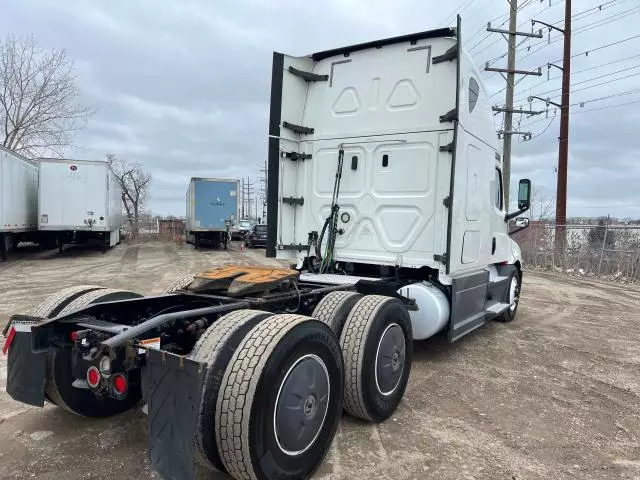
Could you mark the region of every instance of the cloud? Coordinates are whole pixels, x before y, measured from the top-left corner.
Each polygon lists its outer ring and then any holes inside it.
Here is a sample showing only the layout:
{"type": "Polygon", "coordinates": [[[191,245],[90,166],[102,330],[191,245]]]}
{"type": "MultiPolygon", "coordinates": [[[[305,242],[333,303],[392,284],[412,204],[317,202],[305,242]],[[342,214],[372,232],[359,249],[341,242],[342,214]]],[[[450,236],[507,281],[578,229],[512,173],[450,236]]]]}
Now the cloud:
{"type": "MultiPolygon", "coordinates": [[[[440,27],[453,12],[451,2],[360,0],[327,0],[314,2],[253,0],[227,2],[167,0],[114,0],[110,2],[23,0],[4,4],[0,29],[18,35],[34,34],[44,48],[66,48],[76,63],[77,80],[85,101],[97,107],[97,113],[75,140],[77,146],[68,155],[99,159],[108,151],[146,164],[154,178],[150,206],[155,212],[178,215],[184,214],[184,194],[190,176],[231,177],[256,177],[266,157],[272,51],[299,55],[365,41],[440,27]]],[[[640,204],[637,189],[640,128],[639,121],[640,94],[629,94],[573,107],[569,166],[570,214],[601,213],[602,205],[640,204]],[[630,106],[591,112],[586,110],[628,102],[630,106]]],[[[640,63],[637,59],[592,69],[599,65],[628,57],[640,40],[605,49],[595,48],[632,35],[637,18],[630,16],[603,26],[584,27],[625,9],[609,3],[600,11],[587,11],[602,2],[586,0],[575,7],[577,14],[574,24],[573,52],[591,51],[572,60],[574,83],[640,63]]],[[[512,183],[527,175],[539,189],[554,196],[556,179],[558,120],[538,118],[516,118],[517,126],[538,136],[530,142],[514,142],[512,183]]],[[[463,36],[466,47],[471,49],[478,66],[503,54],[507,45],[499,35],[485,33],[486,21],[507,13],[507,2],[474,1],[463,14],[463,36]]],[[[516,89],[516,98],[527,107],[526,96],[560,88],[560,74],[553,68],[547,81],[546,63],[562,58],[562,41],[526,49],[540,40],[527,40],[518,48],[519,67],[530,70],[542,66],[544,76],[522,78],[516,89]]],[[[574,93],[572,104],[635,89],[636,77],[615,81],[621,74],[604,77],[605,84],[574,93]]],[[[520,11],[520,23],[526,31],[530,17],[552,22],[562,19],[562,7],[531,1],[520,11]]],[[[492,94],[505,87],[501,75],[483,72],[481,77],[492,94]]],[[[640,216],[640,207],[612,208],[611,214],[640,216]]],[[[497,104],[505,103],[503,91],[490,99],[497,104]]],[[[584,82],[574,88],[591,87],[595,82],[584,82]]],[[[495,66],[505,66],[505,59],[499,59],[495,66]]],[[[492,23],[498,26],[506,16],[492,23]]],[[[545,108],[539,102],[533,108],[545,108]]]]}

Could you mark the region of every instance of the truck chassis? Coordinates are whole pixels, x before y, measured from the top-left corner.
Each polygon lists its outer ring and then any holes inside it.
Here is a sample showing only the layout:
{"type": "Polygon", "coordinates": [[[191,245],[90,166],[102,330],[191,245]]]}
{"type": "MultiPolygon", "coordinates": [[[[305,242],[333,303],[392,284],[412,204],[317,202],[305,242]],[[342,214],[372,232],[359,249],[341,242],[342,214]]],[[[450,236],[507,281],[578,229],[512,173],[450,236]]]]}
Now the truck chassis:
{"type": "Polygon", "coordinates": [[[307,479],[322,461],[332,441],[343,408],[350,414],[369,421],[383,421],[394,412],[404,393],[411,365],[412,333],[409,311],[416,308],[413,300],[397,295],[397,289],[413,280],[396,277],[369,279],[336,275],[302,276],[295,270],[229,266],[179,279],[162,296],[145,297],[132,292],[87,285],[65,289],[49,298],[30,315],[13,315],[7,328],[8,372],[7,391],[13,399],[40,407],[47,401],[84,417],[108,417],[143,404],[149,418],[149,454],[152,466],[165,478],[193,479],[195,464],[228,472],[235,478],[248,478],[249,471],[258,478],[272,478],[275,473],[307,479]]]}

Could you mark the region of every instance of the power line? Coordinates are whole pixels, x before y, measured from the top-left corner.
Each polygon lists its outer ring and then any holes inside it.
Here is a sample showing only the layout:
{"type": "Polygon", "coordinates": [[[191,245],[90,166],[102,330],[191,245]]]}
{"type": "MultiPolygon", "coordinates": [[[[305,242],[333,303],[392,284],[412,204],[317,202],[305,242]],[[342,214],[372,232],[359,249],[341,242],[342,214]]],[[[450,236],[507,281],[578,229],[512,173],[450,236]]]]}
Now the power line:
{"type": "MultiPolygon", "coordinates": [[[[610,17],[605,18],[584,26],[578,28],[572,33],[575,35],[585,32],[598,27],[626,17],[640,10],[640,5],[616,14],[610,17]],[[613,18],[622,15],[622,17],[618,18],[613,18]],[[632,13],[627,13],[632,11],[632,13]],[[600,25],[595,24],[600,23],[600,25]]],[[[548,39],[550,40],[537,42],[527,46],[526,49],[521,49],[520,52],[529,52],[524,56],[519,59],[522,60],[527,58],[562,39],[564,35],[559,35],[548,39]],[[532,48],[537,46],[541,47],[531,51],[532,48]]],[[[577,14],[574,17],[596,10],[598,10],[589,14],[578,20],[583,19],[591,15],[598,13],[602,11],[599,7],[594,7],[577,14]]],[[[611,0],[607,3],[600,5],[600,7],[613,3],[620,3],[627,0],[611,0]]],[[[488,61],[491,63],[505,57],[502,55],[488,61]]],[[[560,24],[563,21],[557,21],[551,24],[554,25],[560,24]]]]}
{"type": "MultiPolygon", "coordinates": [[[[486,46],[481,50],[475,53],[476,56],[493,46],[500,42],[499,38],[493,42],[486,46]]],[[[561,2],[557,2],[547,6],[535,14],[534,16],[538,16],[545,11],[561,2]]],[[[522,10],[526,7],[532,4],[534,2],[526,2],[517,8],[518,12],[522,10]]],[[[531,20],[531,18],[520,23],[517,27],[518,30],[524,26],[524,25],[529,23],[531,20]]],[[[498,28],[499,28],[508,22],[508,17],[505,21],[500,24],[498,28]]],[[[490,36],[487,34],[480,43],[490,36]]],[[[505,57],[507,54],[505,54],[498,58],[498,60],[505,57]]],[[[479,44],[477,44],[468,51],[470,51],[475,48],[479,44]]]]}
{"type": "MultiPolygon", "coordinates": [[[[550,120],[546,127],[539,133],[533,136],[529,137],[527,141],[531,141],[531,140],[541,136],[548,130],[553,123],[557,115],[557,111],[554,111],[554,115],[550,120]]],[[[543,120],[548,120],[546,119],[540,119],[543,120]]]]}
{"type": "MultiPolygon", "coordinates": [[[[572,87],[580,85],[604,78],[624,72],[635,69],[640,68],[640,64],[630,67],[626,68],[584,80],[577,82],[571,84],[572,87]]],[[[541,96],[561,90],[561,88],[556,88],[543,92],[535,93],[535,96],[541,96]]],[[[612,82],[632,77],[638,75],[639,73],[628,76],[624,76],[616,79],[612,79],[611,82],[612,82]]],[[[523,97],[516,101],[525,101],[528,97],[523,97]]],[[[572,92],[576,92],[584,89],[580,89],[578,90],[572,90],[572,92]]],[[[524,91],[532,90],[530,89],[524,91]]]]}
{"type": "MultiPolygon", "coordinates": [[[[640,34],[639,34],[615,42],[598,47],[576,54],[572,55],[571,59],[583,55],[587,56],[591,53],[613,46],[635,39],[640,38],[640,34]]],[[[550,63],[556,63],[562,60],[560,59],[550,63]]]]}
{"type": "MultiPolygon", "coordinates": [[[[598,65],[580,70],[572,72],[572,76],[580,74],[585,72],[594,70],[618,63],[621,63],[635,58],[639,58],[640,54],[632,56],[598,65]]],[[[526,92],[545,84],[549,82],[552,79],[548,79],[528,87],[520,92],[526,92]]],[[[489,98],[492,98],[502,92],[504,89],[504,88],[492,94],[489,98]]],[[[541,66],[537,68],[543,68],[542,64],[541,66]]]]}
{"type": "MultiPolygon", "coordinates": [[[[604,110],[623,107],[640,103],[640,99],[635,101],[622,103],[593,108],[585,109],[580,108],[571,110],[571,114],[578,114],[604,110]]],[[[583,103],[590,103],[603,100],[635,93],[640,93],[640,89],[636,89],[634,90],[612,95],[598,99],[588,100],[588,101],[571,104],[572,108],[583,103]]],[[[549,119],[546,118],[529,122],[521,127],[528,129],[531,126],[547,120],[549,119]]],[[[555,115],[558,109],[554,109],[554,117],[551,121],[555,120],[555,115]]],[[[615,132],[616,134],[623,135],[623,133],[615,132]]],[[[637,134],[632,132],[631,134],[637,134]]]]}
{"type": "Polygon", "coordinates": [[[636,93],[640,93],[640,88],[636,88],[628,91],[622,92],[617,93],[593,99],[578,102],[571,104],[571,106],[582,105],[589,103],[591,103],[618,97],[636,93]]]}
{"type": "MultiPolygon", "coordinates": [[[[484,25],[478,29],[475,33],[466,40],[469,43],[481,33],[486,31],[486,26],[484,25]]],[[[489,20],[488,22],[491,23],[502,19],[506,17],[506,19],[500,26],[504,25],[508,20],[509,14],[503,14],[489,20]]],[[[487,34],[480,42],[485,41],[483,40],[487,38],[491,35],[487,34]]],[[[473,46],[472,49],[474,48],[473,46]]]]}
{"type": "Polygon", "coordinates": [[[632,105],[640,103],[640,99],[636,101],[628,102],[620,104],[617,104],[600,107],[582,110],[582,109],[575,110],[571,113],[576,114],[585,113],[604,110],[614,108],[624,107],[630,105],[632,105]]]}
{"type": "Polygon", "coordinates": [[[444,21],[442,23],[443,26],[447,26],[453,17],[454,19],[457,14],[460,14],[473,3],[474,0],[464,0],[463,3],[458,8],[454,9],[452,13],[448,15],[444,21]]]}
{"type": "MultiPolygon", "coordinates": [[[[640,72],[610,80],[606,82],[602,82],[597,84],[584,87],[578,89],[572,90],[572,93],[576,93],[582,91],[600,86],[609,84],[615,82],[640,75],[640,72]]],[[[535,96],[539,96],[546,95],[553,92],[560,90],[560,88],[555,89],[551,90],[535,95],[535,96]]],[[[591,79],[572,84],[572,86],[587,83],[596,79],[591,79]]],[[[527,99],[523,98],[516,101],[521,102],[527,99]]],[[[605,77],[609,75],[603,75],[605,76],[596,77],[597,79],[605,77]]],[[[551,96],[556,97],[559,95],[557,94],[551,96]]],[[[635,68],[640,67],[640,64],[639,66],[633,67],[635,68]]]]}

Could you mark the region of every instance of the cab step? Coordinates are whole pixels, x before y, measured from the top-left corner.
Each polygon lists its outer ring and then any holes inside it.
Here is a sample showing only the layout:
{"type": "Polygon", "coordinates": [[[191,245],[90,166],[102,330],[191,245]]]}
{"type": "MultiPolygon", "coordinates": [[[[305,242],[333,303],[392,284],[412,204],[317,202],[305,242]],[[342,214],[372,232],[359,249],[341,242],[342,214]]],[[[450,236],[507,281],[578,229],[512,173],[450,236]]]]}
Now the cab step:
{"type": "Polygon", "coordinates": [[[500,303],[498,302],[491,305],[485,309],[485,311],[488,315],[495,316],[499,315],[506,311],[509,307],[509,303],[500,303]]]}

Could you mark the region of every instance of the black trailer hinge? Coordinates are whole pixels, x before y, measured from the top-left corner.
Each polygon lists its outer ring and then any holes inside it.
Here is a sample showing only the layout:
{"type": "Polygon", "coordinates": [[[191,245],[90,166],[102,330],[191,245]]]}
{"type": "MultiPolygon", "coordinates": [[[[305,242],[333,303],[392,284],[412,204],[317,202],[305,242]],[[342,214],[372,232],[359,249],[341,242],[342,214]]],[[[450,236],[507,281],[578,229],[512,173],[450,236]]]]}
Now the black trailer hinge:
{"type": "Polygon", "coordinates": [[[297,252],[307,251],[309,247],[309,245],[297,244],[299,245],[292,244],[286,245],[288,244],[280,244],[276,246],[278,250],[287,251],[299,251],[297,252]]]}
{"type": "Polygon", "coordinates": [[[439,255],[437,254],[433,256],[433,259],[438,262],[445,264],[446,264],[447,260],[447,254],[445,253],[441,255],[439,255]]]}
{"type": "Polygon", "coordinates": [[[293,161],[298,161],[298,160],[302,161],[307,160],[312,158],[312,154],[295,152],[296,151],[291,151],[293,152],[283,152],[283,156],[292,160],[293,161]]]}
{"type": "Polygon", "coordinates": [[[299,198],[295,197],[283,197],[282,200],[283,203],[293,205],[293,206],[300,205],[304,205],[304,198],[302,197],[299,198]]]}
{"type": "Polygon", "coordinates": [[[443,205],[447,208],[449,208],[451,204],[451,198],[450,196],[443,198],[443,205]]]}
{"type": "Polygon", "coordinates": [[[456,59],[457,57],[458,48],[457,43],[450,48],[442,55],[433,57],[432,64],[437,64],[442,63],[446,61],[451,61],[456,59]]]}
{"type": "Polygon", "coordinates": [[[439,117],[440,123],[448,122],[452,122],[458,119],[457,111],[457,107],[444,114],[439,117]]]}
{"type": "Polygon", "coordinates": [[[313,134],[314,132],[314,128],[293,124],[286,121],[282,123],[283,127],[288,129],[296,133],[301,134],[313,134]]]}
{"type": "Polygon", "coordinates": [[[449,143],[450,144],[440,146],[439,150],[441,151],[439,152],[447,152],[452,153],[454,149],[454,145],[453,142],[449,143]]]}
{"type": "Polygon", "coordinates": [[[304,79],[304,80],[313,82],[318,81],[328,81],[330,75],[325,75],[317,74],[296,69],[292,66],[289,66],[289,72],[294,75],[304,79]]]}

